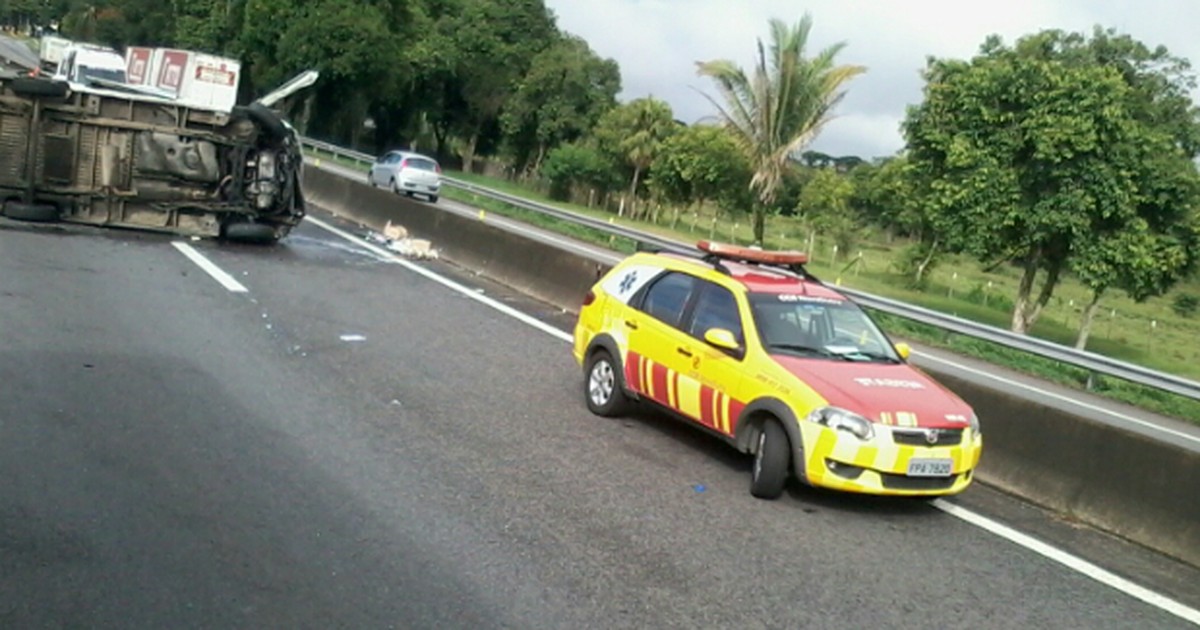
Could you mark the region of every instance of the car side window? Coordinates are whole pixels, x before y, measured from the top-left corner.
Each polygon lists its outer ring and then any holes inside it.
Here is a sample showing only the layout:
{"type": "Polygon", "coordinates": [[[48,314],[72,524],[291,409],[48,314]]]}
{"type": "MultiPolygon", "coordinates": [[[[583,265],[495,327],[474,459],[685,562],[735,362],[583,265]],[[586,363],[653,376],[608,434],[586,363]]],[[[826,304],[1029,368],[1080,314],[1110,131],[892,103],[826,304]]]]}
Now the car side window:
{"type": "Polygon", "coordinates": [[[651,316],[673,327],[679,327],[681,322],[688,299],[696,285],[696,279],[689,275],[676,272],[672,272],[655,281],[648,289],[642,301],[642,310],[651,316]]]}
{"type": "Polygon", "coordinates": [[[709,282],[705,282],[696,304],[689,332],[694,338],[703,339],[706,331],[715,328],[725,329],[731,331],[740,346],[744,342],[741,318],[735,296],[726,288],[709,282]]]}

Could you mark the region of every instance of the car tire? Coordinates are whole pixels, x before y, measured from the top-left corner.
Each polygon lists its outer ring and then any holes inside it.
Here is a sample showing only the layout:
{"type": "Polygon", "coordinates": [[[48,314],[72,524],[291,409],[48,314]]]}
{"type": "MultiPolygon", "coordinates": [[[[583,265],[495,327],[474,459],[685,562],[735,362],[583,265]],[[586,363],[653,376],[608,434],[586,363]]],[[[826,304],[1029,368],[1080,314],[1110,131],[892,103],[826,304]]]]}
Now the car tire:
{"type": "Polygon", "coordinates": [[[600,350],[592,354],[587,362],[584,374],[583,392],[588,409],[594,414],[604,417],[614,417],[622,415],[628,411],[630,402],[624,391],[623,379],[619,367],[607,350],[600,350]]]}
{"type": "Polygon", "coordinates": [[[439,196],[437,195],[430,195],[429,197],[430,203],[436,204],[438,202],[439,196]]]}
{"type": "Polygon", "coordinates": [[[392,192],[397,195],[401,195],[403,193],[399,187],[397,182],[394,177],[390,181],[389,186],[392,192]]]}
{"type": "Polygon", "coordinates": [[[231,241],[256,244],[268,244],[275,243],[279,237],[278,230],[273,226],[267,224],[246,222],[238,222],[225,225],[224,239],[231,241]]]}
{"type": "Polygon", "coordinates": [[[791,446],[787,435],[780,423],[773,419],[765,421],[762,425],[753,465],[750,492],[755,497],[773,501],[781,496],[787,481],[791,446]]]}
{"type": "Polygon", "coordinates": [[[10,89],[16,94],[21,96],[61,98],[66,96],[69,87],[66,82],[28,77],[16,77],[9,82],[10,89]]]}
{"type": "Polygon", "coordinates": [[[59,220],[60,212],[56,206],[44,204],[28,204],[12,201],[4,204],[0,214],[10,219],[31,222],[53,222],[59,220]]]}

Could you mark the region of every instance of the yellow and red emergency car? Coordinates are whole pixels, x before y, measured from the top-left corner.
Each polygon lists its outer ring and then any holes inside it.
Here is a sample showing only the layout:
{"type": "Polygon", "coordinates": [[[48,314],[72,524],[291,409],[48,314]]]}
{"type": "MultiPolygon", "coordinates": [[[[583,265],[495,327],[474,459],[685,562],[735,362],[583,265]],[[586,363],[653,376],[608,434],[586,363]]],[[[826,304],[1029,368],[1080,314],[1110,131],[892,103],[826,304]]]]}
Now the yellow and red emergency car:
{"type": "Polygon", "coordinates": [[[750,490],[758,498],[778,498],[790,474],[813,486],[870,494],[939,496],[959,493],[970,484],[983,447],[979,423],[971,406],[908,362],[908,346],[893,343],[863,310],[844,295],[809,275],[803,267],[808,258],[801,252],[766,251],[701,241],[695,253],[639,252],[616,265],[587,293],[574,333],[573,355],[583,368],[585,401],[591,412],[604,416],[622,415],[632,403],[644,401],[673,412],[755,457],[750,490]]]}

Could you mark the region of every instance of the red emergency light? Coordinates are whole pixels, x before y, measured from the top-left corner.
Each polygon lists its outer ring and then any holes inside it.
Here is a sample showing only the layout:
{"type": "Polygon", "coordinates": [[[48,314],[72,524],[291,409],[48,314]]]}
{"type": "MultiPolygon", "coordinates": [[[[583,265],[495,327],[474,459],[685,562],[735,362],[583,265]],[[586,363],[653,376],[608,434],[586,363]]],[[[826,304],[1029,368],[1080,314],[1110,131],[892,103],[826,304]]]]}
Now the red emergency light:
{"type": "Polygon", "coordinates": [[[793,250],[765,250],[749,247],[745,247],[703,240],[697,243],[697,247],[711,256],[723,259],[768,265],[781,266],[804,265],[809,261],[806,253],[793,250]]]}

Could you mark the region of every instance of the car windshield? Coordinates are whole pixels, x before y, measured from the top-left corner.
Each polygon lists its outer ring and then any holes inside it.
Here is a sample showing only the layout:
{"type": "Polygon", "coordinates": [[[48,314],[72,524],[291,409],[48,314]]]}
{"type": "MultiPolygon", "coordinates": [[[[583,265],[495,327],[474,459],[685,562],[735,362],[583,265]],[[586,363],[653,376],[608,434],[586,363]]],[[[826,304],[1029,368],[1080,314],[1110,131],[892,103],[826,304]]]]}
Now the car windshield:
{"type": "Polygon", "coordinates": [[[792,354],[835,360],[899,363],[900,358],[888,340],[864,311],[851,301],[794,294],[752,293],[749,299],[760,341],[768,352],[792,354]]]}
{"type": "Polygon", "coordinates": [[[117,69],[95,67],[83,66],[79,66],[78,76],[85,81],[104,80],[120,83],[126,83],[126,78],[125,71],[117,69]]]}

